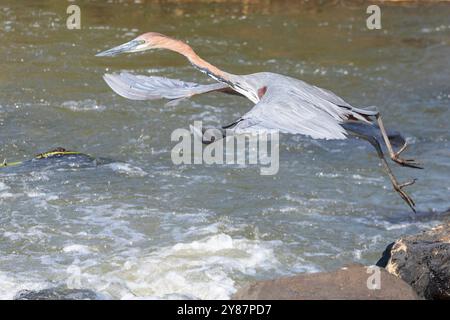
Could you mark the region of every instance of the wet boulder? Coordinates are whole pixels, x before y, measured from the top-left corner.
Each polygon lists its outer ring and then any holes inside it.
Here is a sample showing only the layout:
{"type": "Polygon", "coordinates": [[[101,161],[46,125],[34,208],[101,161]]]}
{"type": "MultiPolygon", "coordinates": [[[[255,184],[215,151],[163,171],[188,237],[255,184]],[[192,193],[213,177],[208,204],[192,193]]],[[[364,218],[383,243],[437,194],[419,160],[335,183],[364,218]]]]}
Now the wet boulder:
{"type": "Polygon", "coordinates": [[[418,297],[412,288],[402,280],[386,272],[383,268],[375,267],[367,267],[355,264],[340,269],[336,271],[307,274],[303,274],[271,280],[256,282],[243,287],[234,294],[233,299],[244,300],[266,300],[270,299],[277,300],[344,300],[348,299],[399,300],[416,300],[418,297]],[[373,285],[374,276],[379,276],[379,285],[373,285]],[[375,275],[374,269],[379,274],[375,275]]]}
{"type": "Polygon", "coordinates": [[[418,295],[426,299],[450,299],[450,222],[447,222],[432,229],[416,235],[408,236],[401,238],[394,243],[389,251],[390,256],[385,269],[390,273],[402,279],[411,285],[418,295]]]}
{"type": "Polygon", "coordinates": [[[93,291],[86,289],[70,289],[64,286],[58,286],[60,287],[49,288],[41,290],[25,290],[19,291],[16,295],[14,299],[17,300],[93,300],[102,299],[103,297],[93,291]]]}

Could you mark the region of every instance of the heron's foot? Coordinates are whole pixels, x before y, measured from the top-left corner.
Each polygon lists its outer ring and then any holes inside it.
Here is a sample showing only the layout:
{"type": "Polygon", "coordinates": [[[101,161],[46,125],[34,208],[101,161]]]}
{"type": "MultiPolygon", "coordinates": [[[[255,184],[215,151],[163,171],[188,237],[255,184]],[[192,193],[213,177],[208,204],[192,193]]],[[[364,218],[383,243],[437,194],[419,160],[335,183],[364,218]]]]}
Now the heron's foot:
{"type": "Polygon", "coordinates": [[[405,159],[401,158],[396,155],[395,155],[390,158],[394,161],[402,166],[419,169],[423,169],[423,168],[420,163],[416,161],[413,159],[405,159]]]}
{"type": "Polygon", "coordinates": [[[413,159],[406,159],[400,158],[400,154],[407,149],[408,145],[406,142],[399,150],[391,155],[391,159],[395,162],[403,166],[420,169],[424,169],[423,168],[420,163],[416,161],[413,159]]]}
{"type": "Polygon", "coordinates": [[[412,199],[406,192],[402,190],[403,188],[414,184],[415,183],[417,179],[414,179],[412,180],[402,184],[394,183],[393,186],[395,191],[399,193],[402,198],[408,205],[413,211],[415,214],[416,212],[415,207],[415,203],[412,199]]]}
{"type": "Polygon", "coordinates": [[[403,146],[396,152],[395,151],[394,156],[398,157],[402,152],[406,150],[408,146],[407,142],[405,142],[403,146]]]}

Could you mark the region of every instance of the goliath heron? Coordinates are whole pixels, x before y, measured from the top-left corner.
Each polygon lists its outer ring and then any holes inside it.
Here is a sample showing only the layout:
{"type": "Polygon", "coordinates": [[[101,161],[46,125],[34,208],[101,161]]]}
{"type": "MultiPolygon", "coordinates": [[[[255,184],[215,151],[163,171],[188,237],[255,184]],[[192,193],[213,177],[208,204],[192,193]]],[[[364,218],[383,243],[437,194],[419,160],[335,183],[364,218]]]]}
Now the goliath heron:
{"type": "Polygon", "coordinates": [[[171,99],[179,99],[213,91],[242,95],[256,104],[252,109],[231,124],[223,127],[234,134],[244,134],[276,130],[283,133],[306,135],[314,139],[345,139],[350,135],[366,140],[374,147],[381,162],[390,179],[394,189],[415,213],[415,203],[403,188],[414,183],[415,179],[405,183],[399,183],[384,156],[377,133],[379,132],[392,160],[402,166],[419,168],[418,163],[411,159],[404,159],[399,156],[407,147],[406,141],[398,134],[387,132],[378,111],[358,108],[354,107],[332,92],[309,84],[297,79],[276,73],[262,72],[245,75],[237,75],[225,72],[199,57],[189,45],[183,42],[155,32],[148,32],[126,43],[100,53],[96,56],[114,56],[118,54],[143,51],[153,49],[167,49],[185,56],[194,67],[216,80],[219,83],[209,84],[200,84],[154,76],[132,75],[128,73],[112,74],[105,74],[104,79],[115,92],[124,97],[135,100],[149,100],[162,98],[171,99]],[[394,150],[392,142],[400,139],[402,145],[398,151],[394,150]]]}

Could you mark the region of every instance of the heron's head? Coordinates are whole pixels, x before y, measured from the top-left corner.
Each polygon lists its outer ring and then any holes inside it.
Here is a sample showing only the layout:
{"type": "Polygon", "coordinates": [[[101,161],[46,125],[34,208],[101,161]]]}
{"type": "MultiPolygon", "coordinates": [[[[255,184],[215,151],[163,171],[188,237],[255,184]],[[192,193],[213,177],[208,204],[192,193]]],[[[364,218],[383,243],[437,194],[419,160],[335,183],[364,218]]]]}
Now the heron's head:
{"type": "Polygon", "coordinates": [[[99,53],[95,56],[115,56],[122,53],[128,53],[144,51],[152,49],[162,48],[167,41],[172,39],[164,35],[154,32],[150,32],[143,34],[132,40],[128,42],[99,53]]]}

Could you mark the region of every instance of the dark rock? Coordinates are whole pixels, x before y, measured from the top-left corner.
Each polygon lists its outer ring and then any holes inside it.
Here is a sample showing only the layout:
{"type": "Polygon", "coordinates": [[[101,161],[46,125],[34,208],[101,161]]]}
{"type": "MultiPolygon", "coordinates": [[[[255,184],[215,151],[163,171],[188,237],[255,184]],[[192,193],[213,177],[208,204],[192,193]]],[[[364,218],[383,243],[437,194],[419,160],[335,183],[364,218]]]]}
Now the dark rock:
{"type": "Polygon", "coordinates": [[[389,244],[383,252],[382,255],[382,257],[377,261],[376,266],[378,266],[384,268],[386,267],[391,257],[391,250],[395,242],[393,242],[389,244]]]}
{"type": "Polygon", "coordinates": [[[419,296],[429,299],[450,299],[450,221],[428,231],[423,232],[417,235],[409,236],[397,240],[390,251],[391,257],[386,267],[388,272],[404,280],[412,286],[419,296]]]}
{"type": "Polygon", "coordinates": [[[70,289],[61,286],[61,287],[50,288],[36,291],[32,290],[23,290],[17,293],[14,299],[17,300],[93,300],[102,299],[102,297],[93,291],[86,289],[70,289]]]}
{"type": "Polygon", "coordinates": [[[450,208],[448,208],[443,214],[445,221],[450,222],[450,208]]]}
{"type": "Polygon", "coordinates": [[[361,265],[352,265],[333,272],[329,272],[306,274],[266,281],[260,281],[246,286],[235,293],[232,299],[245,300],[243,299],[258,300],[266,300],[270,299],[279,300],[326,300],[337,299],[341,300],[348,299],[382,299],[389,300],[393,299],[412,300],[418,299],[418,297],[412,288],[402,280],[388,273],[382,268],[378,268],[380,277],[380,289],[368,289],[368,278],[372,276],[374,272],[368,272],[368,268],[361,265]]]}

